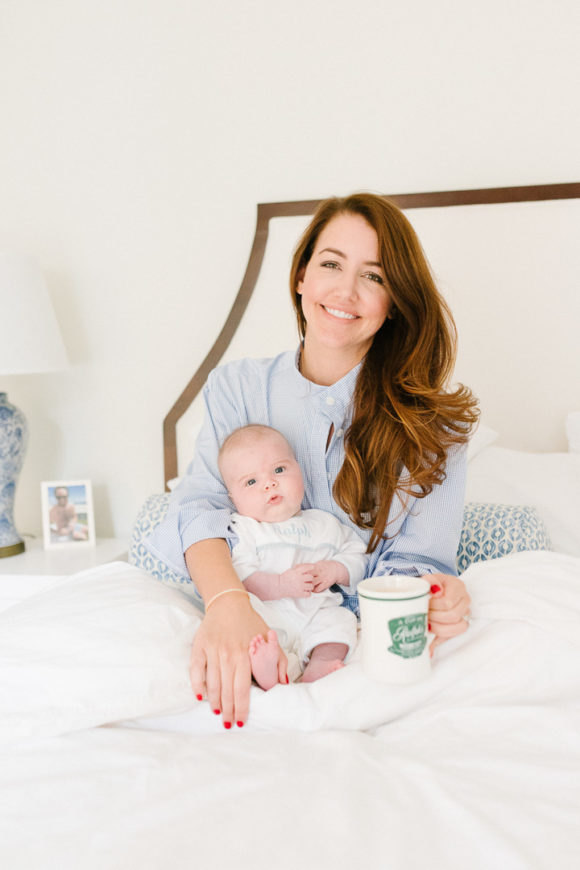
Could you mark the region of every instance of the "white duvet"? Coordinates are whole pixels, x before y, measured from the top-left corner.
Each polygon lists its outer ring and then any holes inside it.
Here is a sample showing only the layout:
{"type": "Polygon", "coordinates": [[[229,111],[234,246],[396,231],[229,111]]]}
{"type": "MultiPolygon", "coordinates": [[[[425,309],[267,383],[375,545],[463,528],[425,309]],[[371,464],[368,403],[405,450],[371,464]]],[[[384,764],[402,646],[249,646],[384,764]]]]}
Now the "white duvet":
{"type": "Polygon", "coordinates": [[[473,600],[474,621],[468,633],[438,649],[431,679],[411,687],[384,687],[365,679],[357,662],[315,684],[281,686],[267,693],[253,689],[250,719],[244,729],[226,732],[204,703],[192,702],[187,679],[187,654],[198,618],[191,604],[133,568],[119,564],[87,572],[0,615],[0,796],[0,866],[8,868],[226,868],[423,868],[550,868],[577,865],[580,852],[580,559],[540,551],[475,565],[463,575],[473,600]]]}

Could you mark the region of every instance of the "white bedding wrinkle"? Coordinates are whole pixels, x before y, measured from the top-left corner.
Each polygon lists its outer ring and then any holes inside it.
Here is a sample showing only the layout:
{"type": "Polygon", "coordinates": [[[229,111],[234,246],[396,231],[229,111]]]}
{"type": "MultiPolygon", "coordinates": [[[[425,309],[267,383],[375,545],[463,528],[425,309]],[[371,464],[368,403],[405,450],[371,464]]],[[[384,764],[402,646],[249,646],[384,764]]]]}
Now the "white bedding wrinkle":
{"type": "MultiPolygon", "coordinates": [[[[472,597],[474,620],[468,632],[438,649],[431,679],[409,687],[388,687],[365,680],[357,661],[315,684],[280,686],[267,693],[255,688],[247,727],[226,732],[204,703],[192,703],[182,715],[160,716],[167,707],[155,708],[156,686],[165,687],[156,699],[169,707],[187,697],[187,658],[194,625],[187,600],[124,565],[88,572],[39,598],[33,610],[31,599],[1,616],[2,664],[11,643],[12,656],[7,672],[24,687],[11,706],[22,705],[18,721],[37,737],[0,746],[0,866],[16,870],[100,870],[104,867],[155,870],[169,862],[175,870],[192,866],[254,870],[258,867],[352,870],[364,856],[365,869],[443,867],[447,870],[524,870],[574,866],[580,847],[577,813],[580,800],[580,559],[547,552],[533,552],[475,564],[463,575],[472,597]],[[37,627],[54,644],[42,678],[50,681],[55,667],[55,697],[43,693],[36,707],[25,695],[40,688],[36,674],[42,643],[32,653],[16,643],[17,625],[37,627]],[[143,719],[87,730],[86,704],[93,719],[105,722],[112,709],[121,710],[121,688],[128,693],[122,704],[143,719]],[[54,633],[41,626],[60,616],[60,626],[90,627],[84,647],[72,629],[59,648],[54,633]],[[67,686],[65,646],[73,637],[81,654],[67,686]],[[68,706],[68,720],[57,723],[43,708],[57,698],[68,706]],[[102,677],[82,659],[103,646],[102,677]],[[39,726],[47,721],[70,732],[47,740],[39,726]]],[[[3,667],[1,704],[6,712],[6,677],[3,667]]]]}
{"type": "Polygon", "coordinates": [[[188,657],[194,632],[200,620],[199,611],[179,592],[167,588],[139,569],[120,561],[84,571],[0,613],[0,741],[49,736],[91,727],[140,714],[145,707],[149,712],[182,709],[193,701],[188,674],[188,657]]]}
{"type": "Polygon", "coordinates": [[[353,870],[364,856],[365,869],[443,867],[447,870],[486,870],[496,866],[506,870],[552,870],[556,866],[573,866],[578,848],[577,807],[580,800],[578,718],[567,718],[546,704],[521,708],[507,704],[502,708],[426,710],[381,727],[374,736],[356,731],[242,733],[196,736],[111,727],[86,731],[0,750],[0,793],[3,804],[0,862],[13,870],[101,870],[106,867],[158,870],[169,862],[172,868],[207,867],[252,870],[259,867],[353,870]],[[228,837],[223,836],[223,819],[227,819],[228,837]]]}
{"type": "MultiPolygon", "coordinates": [[[[222,725],[205,704],[194,701],[189,683],[188,670],[191,642],[200,618],[196,608],[176,590],[168,589],[139,570],[120,562],[72,576],[69,581],[0,614],[0,736],[5,740],[54,735],[124,720],[138,720],[138,726],[206,734],[219,733],[222,725]]],[[[267,693],[253,687],[250,716],[244,730],[368,730],[431,704],[442,708],[451,703],[493,703],[509,696],[521,703],[538,703],[543,698],[580,698],[580,559],[540,550],[473,565],[462,575],[472,597],[474,620],[469,631],[439,648],[430,680],[407,687],[380,687],[364,676],[355,652],[352,664],[316,683],[275,687],[267,693]]]]}
{"type": "MultiPolygon", "coordinates": [[[[442,711],[453,705],[482,707],[509,701],[516,705],[540,704],[544,701],[570,703],[580,697],[580,560],[544,551],[520,554],[471,566],[462,576],[472,597],[473,621],[469,631],[439,648],[429,680],[408,686],[386,686],[374,683],[365,676],[355,654],[353,663],[324,679],[311,684],[274,687],[268,693],[253,687],[250,716],[246,728],[250,730],[311,730],[338,729],[369,730],[427,708],[442,711]]],[[[208,732],[202,704],[175,716],[141,719],[132,725],[201,734],[208,732]]]]}

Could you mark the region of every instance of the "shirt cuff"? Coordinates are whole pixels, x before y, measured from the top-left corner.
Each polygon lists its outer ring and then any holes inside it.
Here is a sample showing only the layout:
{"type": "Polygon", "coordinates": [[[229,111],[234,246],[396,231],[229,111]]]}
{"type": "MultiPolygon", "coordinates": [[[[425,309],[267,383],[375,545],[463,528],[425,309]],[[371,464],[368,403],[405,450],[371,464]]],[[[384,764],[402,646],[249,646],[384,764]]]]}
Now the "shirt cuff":
{"type": "Polygon", "coordinates": [[[456,569],[435,561],[426,561],[424,557],[410,555],[394,554],[389,558],[378,562],[375,570],[372,576],[383,576],[395,574],[400,574],[418,577],[431,574],[438,573],[457,575],[456,569]]]}
{"type": "Polygon", "coordinates": [[[192,545],[202,540],[217,538],[226,540],[231,549],[237,540],[237,536],[232,530],[230,523],[231,511],[224,509],[205,511],[181,526],[180,532],[183,554],[192,545]]]}

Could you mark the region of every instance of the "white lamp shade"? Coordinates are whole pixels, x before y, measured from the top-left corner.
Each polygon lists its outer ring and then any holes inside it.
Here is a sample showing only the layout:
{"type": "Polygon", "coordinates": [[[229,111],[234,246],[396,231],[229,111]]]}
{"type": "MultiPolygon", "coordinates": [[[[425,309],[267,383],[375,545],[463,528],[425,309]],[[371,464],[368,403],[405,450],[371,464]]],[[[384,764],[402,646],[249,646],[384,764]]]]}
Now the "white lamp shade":
{"type": "Polygon", "coordinates": [[[38,266],[30,259],[10,254],[0,253],[0,374],[38,373],[65,369],[68,365],[66,353],[44,277],[38,266]]]}

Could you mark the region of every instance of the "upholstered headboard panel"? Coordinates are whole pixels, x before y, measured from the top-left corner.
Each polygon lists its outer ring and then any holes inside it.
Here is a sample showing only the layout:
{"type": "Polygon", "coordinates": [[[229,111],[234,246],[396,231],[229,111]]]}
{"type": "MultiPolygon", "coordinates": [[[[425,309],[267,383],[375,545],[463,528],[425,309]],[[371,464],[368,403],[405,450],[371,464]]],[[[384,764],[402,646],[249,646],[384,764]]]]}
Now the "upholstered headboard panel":
{"type": "MultiPolygon", "coordinates": [[[[580,359],[578,329],[580,322],[580,183],[388,196],[404,209],[417,230],[439,286],[452,307],[460,338],[455,379],[468,384],[481,399],[483,422],[500,431],[502,444],[519,449],[542,451],[565,450],[564,418],[569,411],[580,409],[580,359]]],[[[288,290],[289,263],[294,246],[319,201],[259,204],[255,236],[244,279],[229,315],[224,310],[224,328],[164,421],[165,481],[182,473],[193,452],[193,441],[203,413],[199,394],[210,370],[219,363],[244,356],[270,356],[297,345],[297,333],[288,290]]]]}

